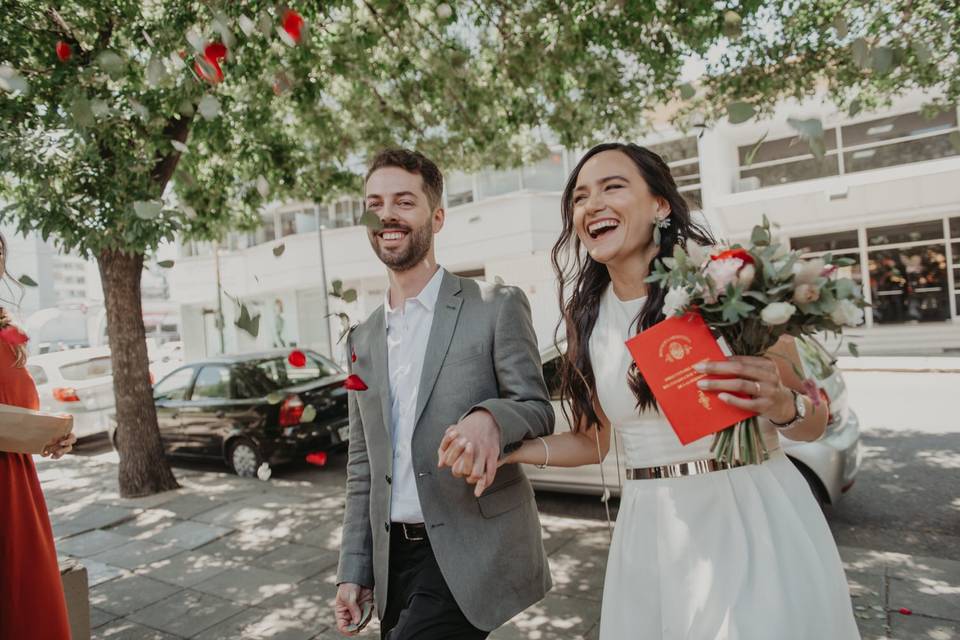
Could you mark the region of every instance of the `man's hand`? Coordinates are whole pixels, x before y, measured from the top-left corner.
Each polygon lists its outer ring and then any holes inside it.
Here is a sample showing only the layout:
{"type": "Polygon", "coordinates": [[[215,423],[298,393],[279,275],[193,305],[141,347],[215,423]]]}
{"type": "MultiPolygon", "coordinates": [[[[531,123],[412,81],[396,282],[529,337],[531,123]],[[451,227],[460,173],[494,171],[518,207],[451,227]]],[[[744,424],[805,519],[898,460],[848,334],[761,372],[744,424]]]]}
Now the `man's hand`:
{"type": "Polygon", "coordinates": [[[337,627],[341,634],[348,636],[357,635],[358,631],[348,631],[347,626],[358,624],[361,620],[361,605],[365,602],[373,600],[373,590],[354,583],[341,583],[338,588],[335,603],[335,615],[337,627]]]}
{"type": "Polygon", "coordinates": [[[487,410],[477,410],[462,419],[459,423],[448,428],[438,451],[438,467],[450,466],[454,476],[466,478],[467,483],[476,485],[475,494],[478,498],[494,481],[498,466],[497,462],[501,452],[500,431],[492,415],[487,410]]]}

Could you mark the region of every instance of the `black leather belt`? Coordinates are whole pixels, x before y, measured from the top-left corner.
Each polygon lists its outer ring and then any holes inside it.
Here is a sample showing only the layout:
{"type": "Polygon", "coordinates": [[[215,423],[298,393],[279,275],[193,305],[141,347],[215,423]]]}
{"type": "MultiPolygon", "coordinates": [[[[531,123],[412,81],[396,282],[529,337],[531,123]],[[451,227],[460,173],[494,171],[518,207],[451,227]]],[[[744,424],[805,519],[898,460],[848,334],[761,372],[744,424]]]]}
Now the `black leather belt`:
{"type": "Polygon", "coordinates": [[[400,523],[399,522],[391,524],[391,530],[399,536],[402,541],[409,542],[422,542],[427,540],[426,526],[422,523],[410,524],[412,523],[400,523]]]}

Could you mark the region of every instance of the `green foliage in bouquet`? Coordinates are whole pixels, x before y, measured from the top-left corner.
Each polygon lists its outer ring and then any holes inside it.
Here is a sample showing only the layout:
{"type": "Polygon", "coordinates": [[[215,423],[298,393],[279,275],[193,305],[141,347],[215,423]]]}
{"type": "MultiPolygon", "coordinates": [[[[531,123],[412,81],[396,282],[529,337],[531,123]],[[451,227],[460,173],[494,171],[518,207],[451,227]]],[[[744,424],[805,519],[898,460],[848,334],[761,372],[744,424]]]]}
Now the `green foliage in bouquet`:
{"type": "MultiPolygon", "coordinates": [[[[863,310],[867,305],[862,296],[860,286],[852,279],[838,276],[838,269],[854,264],[850,258],[828,255],[808,260],[773,239],[768,219],[764,216],[762,224],[754,227],[748,247],[736,244],[726,248],[713,248],[690,244],[686,248],[676,245],[672,257],[657,262],[646,282],[659,282],[667,291],[663,311],[665,316],[682,315],[690,311],[697,311],[714,333],[724,340],[735,355],[762,356],[785,334],[801,339],[822,332],[841,334],[844,327],[858,326],[863,320],[863,310]]],[[[714,443],[716,459],[732,464],[760,462],[767,456],[760,434],[758,422],[755,417],[718,433],[714,443]]],[[[856,346],[850,343],[851,353],[856,354],[856,346]]]]}

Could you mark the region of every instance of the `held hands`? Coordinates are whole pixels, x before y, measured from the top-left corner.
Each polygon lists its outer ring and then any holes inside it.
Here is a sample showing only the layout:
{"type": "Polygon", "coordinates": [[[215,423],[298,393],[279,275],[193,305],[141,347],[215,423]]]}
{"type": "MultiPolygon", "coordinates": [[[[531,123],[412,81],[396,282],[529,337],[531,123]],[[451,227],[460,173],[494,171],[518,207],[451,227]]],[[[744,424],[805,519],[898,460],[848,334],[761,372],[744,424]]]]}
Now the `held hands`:
{"type": "Polygon", "coordinates": [[[365,603],[371,603],[367,606],[372,606],[373,598],[373,589],[352,583],[341,583],[338,588],[335,603],[335,615],[338,632],[346,636],[356,636],[362,628],[363,616],[362,610],[365,603]]]}
{"type": "Polygon", "coordinates": [[[790,421],[794,416],[795,411],[792,393],[783,385],[778,367],[769,357],[741,356],[733,356],[725,361],[714,361],[698,363],[693,367],[696,371],[710,375],[731,376],[724,379],[700,379],[697,384],[700,389],[720,392],[718,398],[731,405],[748,410],[773,421],[783,423],[790,421]],[[748,398],[738,397],[728,392],[735,392],[751,396],[748,398]]]}
{"type": "Polygon", "coordinates": [[[469,484],[476,485],[475,494],[479,498],[485,489],[493,483],[497,471],[501,448],[499,429],[493,417],[488,411],[480,410],[471,413],[462,419],[458,424],[448,427],[438,450],[438,468],[449,466],[454,476],[464,478],[469,484]]]}

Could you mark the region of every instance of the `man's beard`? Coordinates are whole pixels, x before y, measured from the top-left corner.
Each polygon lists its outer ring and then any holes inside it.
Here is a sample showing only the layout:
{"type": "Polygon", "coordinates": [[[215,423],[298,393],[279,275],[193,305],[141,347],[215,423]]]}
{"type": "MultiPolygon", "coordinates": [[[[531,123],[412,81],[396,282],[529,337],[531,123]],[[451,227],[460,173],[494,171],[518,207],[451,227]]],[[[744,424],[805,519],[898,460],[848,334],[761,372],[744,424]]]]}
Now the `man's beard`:
{"type": "Polygon", "coordinates": [[[433,234],[431,221],[429,221],[417,229],[399,225],[385,225],[383,230],[371,236],[370,240],[373,248],[379,259],[390,269],[397,272],[402,272],[412,269],[424,259],[430,250],[433,234]],[[383,249],[379,243],[379,234],[392,229],[407,232],[407,247],[399,251],[383,249]]]}

